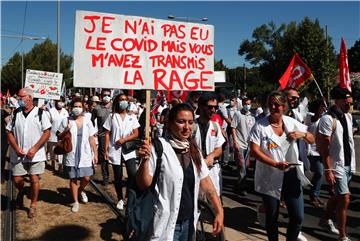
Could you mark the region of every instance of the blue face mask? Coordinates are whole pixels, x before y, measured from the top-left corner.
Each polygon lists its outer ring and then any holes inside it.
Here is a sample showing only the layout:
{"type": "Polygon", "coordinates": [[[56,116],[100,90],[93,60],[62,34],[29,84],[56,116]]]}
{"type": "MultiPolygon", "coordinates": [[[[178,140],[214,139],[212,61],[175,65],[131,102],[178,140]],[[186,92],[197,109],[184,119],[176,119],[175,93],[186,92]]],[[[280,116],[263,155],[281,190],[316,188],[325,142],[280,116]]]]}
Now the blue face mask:
{"type": "Polygon", "coordinates": [[[21,98],[18,102],[19,107],[24,108],[26,107],[26,104],[25,103],[21,98]]]}
{"type": "Polygon", "coordinates": [[[122,110],[124,110],[128,108],[128,101],[124,100],[122,101],[120,101],[119,104],[119,108],[122,110]]]}
{"type": "Polygon", "coordinates": [[[243,108],[245,112],[246,112],[250,111],[251,107],[251,105],[244,105],[243,108]]]}

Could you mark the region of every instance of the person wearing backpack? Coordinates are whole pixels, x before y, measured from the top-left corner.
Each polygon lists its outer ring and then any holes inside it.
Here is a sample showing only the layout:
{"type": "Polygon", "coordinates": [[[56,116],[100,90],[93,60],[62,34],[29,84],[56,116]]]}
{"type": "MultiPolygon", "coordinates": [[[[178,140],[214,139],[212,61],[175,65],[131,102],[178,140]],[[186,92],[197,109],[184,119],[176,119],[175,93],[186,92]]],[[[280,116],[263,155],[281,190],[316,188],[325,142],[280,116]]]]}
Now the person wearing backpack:
{"type": "MultiPolygon", "coordinates": [[[[186,104],[178,104],[171,109],[169,113],[167,129],[168,136],[160,139],[163,150],[163,154],[160,162],[161,168],[155,185],[155,195],[156,199],[154,204],[155,210],[153,225],[153,229],[147,240],[164,240],[183,241],[194,240],[196,224],[199,216],[199,212],[197,207],[199,192],[200,188],[206,194],[216,211],[216,216],[213,225],[213,234],[218,234],[223,228],[224,212],[210,177],[208,168],[198,149],[196,142],[192,137],[192,129],[194,125],[194,113],[191,107],[186,104]]],[[[156,169],[157,157],[155,148],[144,142],[139,151],[139,155],[141,159],[141,163],[136,176],[137,183],[140,190],[144,190],[150,186],[156,169]]]]}
{"type": "Polygon", "coordinates": [[[33,218],[36,214],[36,209],[40,186],[39,181],[39,175],[44,173],[46,160],[45,145],[50,136],[51,123],[47,115],[43,115],[41,110],[33,104],[33,90],[29,88],[24,88],[19,90],[18,94],[20,107],[13,112],[12,120],[6,127],[8,140],[10,145],[10,157],[11,169],[14,183],[19,192],[16,199],[16,203],[17,207],[23,207],[23,201],[24,175],[30,175],[31,189],[31,203],[28,212],[28,218],[33,218]]]}
{"type": "Polygon", "coordinates": [[[337,226],[339,233],[339,240],[350,240],[347,236],[346,229],[347,211],[350,201],[350,194],[349,185],[352,175],[356,169],[354,142],[352,130],[352,116],[349,112],[353,102],[351,94],[347,89],[336,86],[331,91],[331,97],[336,102],[330,108],[327,114],[323,115],[320,120],[317,139],[316,143],[323,160],[326,181],[334,188],[335,195],[330,197],[327,204],[325,219],[320,220],[320,225],[331,231],[331,218],[334,211],[336,212],[337,222],[337,226]],[[336,126],[334,129],[334,120],[336,126]]]}
{"type": "Polygon", "coordinates": [[[219,161],[222,154],[222,147],[225,142],[225,139],[222,133],[221,128],[218,123],[211,121],[212,118],[215,114],[218,108],[217,101],[217,97],[215,93],[211,92],[205,92],[198,100],[198,110],[200,115],[195,121],[193,132],[193,136],[205,160],[205,162],[210,170],[210,176],[212,180],[219,197],[221,194],[222,178],[221,171],[221,167],[219,161]]]}

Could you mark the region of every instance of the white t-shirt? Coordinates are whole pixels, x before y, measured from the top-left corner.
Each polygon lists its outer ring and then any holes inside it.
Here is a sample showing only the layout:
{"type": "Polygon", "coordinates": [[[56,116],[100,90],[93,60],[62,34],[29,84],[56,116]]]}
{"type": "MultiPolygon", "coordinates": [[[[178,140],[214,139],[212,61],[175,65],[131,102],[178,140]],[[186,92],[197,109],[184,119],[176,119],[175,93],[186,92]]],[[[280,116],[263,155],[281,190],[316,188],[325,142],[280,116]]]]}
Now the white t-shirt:
{"type": "MultiPolygon", "coordinates": [[[[331,141],[329,151],[330,149],[330,155],[333,161],[333,166],[334,172],[336,177],[341,178],[344,174],[345,159],[344,157],[343,134],[343,128],[339,120],[336,119],[336,128],[334,132],[333,127],[333,117],[325,113],[320,119],[319,126],[319,132],[326,136],[331,137],[331,141]]],[[[350,148],[352,152],[351,155],[351,172],[355,172],[356,167],[355,156],[354,142],[352,130],[352,117],[350,113],[345,114],[347,123],[350,148]]]]}
{"type": "Polygon", "coordinates": [[[51,108],[48,112],[46,112],[49,116],[51,123],[52,121],[51,133],[50,137],[48,141],[51,142],[57,142],[58,140],[56,133],[58,130],[60,124],[63,119],[69,117],[68,111],[64,108],[61,109],[60,112],[55,108],[51,108]]]}
{"type": "MultiPolygon", "coordinates": [[[[13,128],[11,120],[5,129],[13,132],[16,141],[19,147],[23,149],[25,153],[38,142],[42,135],[45,130],[51,128],[51,124],[49,118],[47,114],[43,112],[40,123],[38,112],[39,114],[39,108],[35,106],[25,118],[22,111],[17,112],[16,120],[13,128]]],[[[14,163],[23,162],[34,162],[45,161],[46,158],[45,148],[43,144],[32,159],[28,159],[25,157],[18,157],[14,149],[10,145],[10,162],[14,163]]]]}
{"type": "MultiPolygon", "coordinates": [[[[117,165],[121,165],[122,146],[115,143],[120,139],[132,134],[133,130],[139,128],[140,125],[135,115],[126,114],[124,119],[121,118],[120,114],[116,113],[108,115],[109,116],[104,123],[103,127],[110,132],[109,153],[109,160],[111,164],[117,165]]],[[[124,160],[127,160],[135,156],[135,151],[126,155],[123,154],[124,160]]]]}

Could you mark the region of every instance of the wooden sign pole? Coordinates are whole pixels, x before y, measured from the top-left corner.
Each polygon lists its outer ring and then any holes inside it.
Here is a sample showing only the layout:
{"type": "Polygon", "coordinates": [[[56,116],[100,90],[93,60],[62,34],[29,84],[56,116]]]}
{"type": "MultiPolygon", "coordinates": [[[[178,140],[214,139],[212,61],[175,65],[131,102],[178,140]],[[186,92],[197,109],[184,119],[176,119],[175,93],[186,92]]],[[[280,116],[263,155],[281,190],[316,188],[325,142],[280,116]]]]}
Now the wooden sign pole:
{"type": "Polygon", "coordinates": [[[150,104],[151,90],[146,90],[146,111],[145,128],[145,140],[148,144],[150,141],[150,123],[150,108],[151,108],[150,104]]]}

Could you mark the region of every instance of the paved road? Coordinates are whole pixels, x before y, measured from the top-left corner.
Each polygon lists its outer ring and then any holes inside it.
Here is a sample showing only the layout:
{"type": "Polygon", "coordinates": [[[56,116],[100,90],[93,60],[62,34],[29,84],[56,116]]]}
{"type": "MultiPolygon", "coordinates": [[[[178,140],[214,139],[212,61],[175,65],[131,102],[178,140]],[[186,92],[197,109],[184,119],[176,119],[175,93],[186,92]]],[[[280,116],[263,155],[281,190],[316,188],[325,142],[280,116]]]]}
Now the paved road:
{"type": "MultiPolygon", "coordinates": [[[[246,183],[249,188],[248,195],[242,196],[234,192],[234,186],[236,182],[236,172],[225,170],[223,172],[223,199],[225,215],[225,234],[226,240],[232,241],[245,240],[266,240],[266,233],[257,220],[257,207],[261,202],[261,198],[253,190],[253,169],[251,169],[246,183]]],[[[305,202],[305,216],[302,231],[308,240],[320,240],[333,241],[337,240],[337,236],[330,234],[322,228],[318,226],[319,219],[324,214],[324,210],[311,205],[308,194],[308,187],[304,189],[305,202]]],[[[356,175],[353,179],[350,185],[352,195],[348,213],[348,234],[351,240],[360,240],[360,175],[356,175]]],[[[285,240],[286,226],[288,221],[286,209],[281,208],[279,217],[280,225],[280,240],[285,240]]],[[[329,197],[327,191],[328,185],[323,185],[321,193],[322,200],[326,201],[329,197]]],[[[306,174],[310,177],[311,173],[306,174]]]]}

